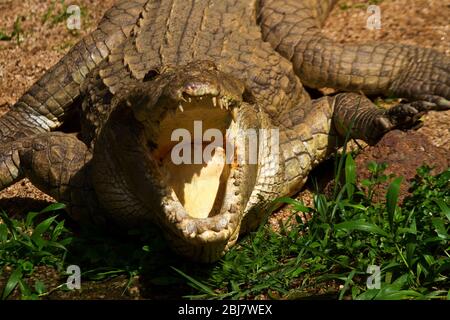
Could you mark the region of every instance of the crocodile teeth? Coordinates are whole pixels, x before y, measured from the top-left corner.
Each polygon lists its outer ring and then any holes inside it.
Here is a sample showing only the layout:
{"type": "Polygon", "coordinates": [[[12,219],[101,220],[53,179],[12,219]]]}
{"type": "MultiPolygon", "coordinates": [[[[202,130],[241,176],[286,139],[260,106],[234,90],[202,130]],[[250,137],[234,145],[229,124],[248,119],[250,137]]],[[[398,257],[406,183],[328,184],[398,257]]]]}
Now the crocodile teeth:
{"type": "Polygon", "coordinates": [[[222,105],[224,109],[228,110],[228,102],[226,100],[222,100],[221,102],[221,106],[222,105]]]}
{"type": "Polygon", "coordinates": [[[213,97],[212,100],[214,108],[215,107],[217,107],[217,97],[213,97]]]}
{"type": "Polygon", "coordinates": [[[192,103],[192,98],[189,97],[188,100],[189,103],[192,103]]]}
{"type": "Polygon", "coordinates": [[[184,109],[181,103],[180,103],[178,107],[181,112],[184,112],[184,109]]]}
{"type": "Polygon", "coordinates": [[[237,122],[238,116],[238,112],[237,108],[233,108],[231,114],[234,121],[235,122],[237,122]]]}

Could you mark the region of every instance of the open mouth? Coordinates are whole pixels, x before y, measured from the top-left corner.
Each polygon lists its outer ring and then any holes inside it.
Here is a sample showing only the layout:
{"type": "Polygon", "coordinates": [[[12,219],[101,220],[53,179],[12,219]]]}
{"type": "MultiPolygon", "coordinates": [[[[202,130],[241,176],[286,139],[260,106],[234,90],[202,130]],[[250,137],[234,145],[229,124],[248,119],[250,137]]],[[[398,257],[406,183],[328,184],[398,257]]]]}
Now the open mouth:
{"type": "Polygon", "coordinates": [[[134,207],[130,208],[130,214],[124,216],[122,208],[116,210],[115,203],[120,201],[117,196],[103,193],[103,180],[96,185],[102,204],[120,220],[125,219],[139,225],[141,217],[162,226],[175,251],[198,261],[215,261],[237,240],[244,214],[258,176],[258,164],[245,161],[251,144],[242,132],[259,129],[261,124],[252,95],[246,91],[242,82],[220,71],[210,62],[197,62],[175,71],[167,71],[146,82],[141,83],[131,92],[124,92],[125,99],[119,96],[115,102],[118,106],[99,136],[103,141],[96,150],[96,166],[102,167],[104,161],[114,167],[108,172],[118,172],[120,177],[110,179],[129,194],[134,207]],[[143,213],[135,216],[135,211],[143,213]]]}
{"type": "Polygon", "coordinates": [[[237,109],[237,105],[233,102],[222,97],[206,94],[208,95],[194,96],[185,95],[181,101],[177,101],[167,98],[163,98],[158,102],[157,107],[166,110],[159,120],[159,133],[154,141],[154,147],[151,152],[153,158],[159,162],[164,184],[170,188],[190,218],[203,219],[219,215],[228,209],[224,207],[227,190],[227,184],[232,173],[237,166],[236,160],[237,146],[233,138],[233,133],[237,126],[233,114],[237,109]]]}

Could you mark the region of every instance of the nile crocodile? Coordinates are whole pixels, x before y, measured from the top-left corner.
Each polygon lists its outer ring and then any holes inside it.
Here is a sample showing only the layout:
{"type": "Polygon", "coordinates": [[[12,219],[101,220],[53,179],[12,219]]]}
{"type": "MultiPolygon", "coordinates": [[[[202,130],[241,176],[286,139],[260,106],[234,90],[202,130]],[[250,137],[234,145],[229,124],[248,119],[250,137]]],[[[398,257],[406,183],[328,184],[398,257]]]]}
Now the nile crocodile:
{"type": "Polygon", "coordinates": [[[23,95],[7,114],[0,118],[0,190],[27,176],[39,188],[67,206],[68,213],[77,221],[121,230],[149,223],[159,225],[175,251],[194,260],[209,262],[217,260],[237,241],[239,235],[254,229],[261,223],[265,212],[276,198],[293,195],[301,189],[313,167],[331,155],[346,135],[374,144],[390,129],[411,127],[427,110],[445,110],[450,108],[450,58],[433,50],[391,43],[339,44],[321,34],[321,27],[336,1],[324,0],[120,0],[107,12],[96,30],[84,38],[23,95]],[[186,133],[220,144],[207,144],[201,139],[184,141],[179,156],[191,161],[190,149],[196,155],[209,149],[211,155],[193,163],[174,161],[174,150],[180,147],[179,138],[186,133]],[[405,102],[387,110],[378,108],[364,95],[383,95],[405,97],[405,102]],[[311,88],[329,87],[339,90],[335,95],[312,99],[303,86],[311,88]],[[75,133],[65,133],[61,128],[65,123],[79,121],[81,129],[75,133]],[[250,150],[257,154],[257,161],[250,159],[250,150]]]}

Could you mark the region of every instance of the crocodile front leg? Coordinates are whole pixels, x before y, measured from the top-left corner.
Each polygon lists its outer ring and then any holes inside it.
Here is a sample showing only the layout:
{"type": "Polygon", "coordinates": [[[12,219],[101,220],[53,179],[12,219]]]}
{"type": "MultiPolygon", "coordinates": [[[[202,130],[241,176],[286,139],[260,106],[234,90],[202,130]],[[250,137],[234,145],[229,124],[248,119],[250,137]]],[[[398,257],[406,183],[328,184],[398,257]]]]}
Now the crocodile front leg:
{"type": "Polygon", "coordinates": [[[332,98],[327,98],[332,100],[334,105],[333,125],[340,137],[346,137],[349,132],[351,138],[363,140],[372,145],[376,144],[383,135],[389,131],[396,129],[408,129],[413,127],[420,123],[420,119],[427,111],[440,111],[445,109],[437,104],[425,101],[417,101],[410,103],[403,103],[387,109],[378,108],[373,102],[366,97],[358,94],[350,93],[339,94],[332,98]]]}
{"type": "Polygon", "coordinates": [[[58,201],[67,205],[68,212],[75,220],[95,223],[94,213],[98,207],[96,198],[91,181],[91,163],[92,155],[86,146],[73,135],[56,132],[41,134],[27,138],[23,138],[0,147],[0,190],[27,176],[35,186],[58,201]]]}
{"type": "Polygon", "coordinates": [[[321,34],[320,28],[334,1],[328,0],[261,0],[259,21],[262,29],[264,38],[279,52],[293,63],[296,72],[304,84],[312,88],[328,87],[348,91],[362,91],[367,94],[378,94],[393,95],[414,100],[423,100],[435,103],[444,108],[450,107],[450,57],[433,50],[400,44],[380,43],[356,44],[342,44],[334,42],[321,34]]]}
{"type": "Polygon", "coordinates": [[[148,0],[136,0],[130,1],[120,0],[106,13],[96,30],[83,39],[66,55],[26,92],[7,114],[0,118],[0,143],[5,143],[19,138],[53,130],[59,127],[70,112],[73,102],[80,94],[80,88],[85,81],[88,74],[110,55],[111,50],[120,44],[129,36],[148,0]]]}
{"type": "Polygon", "coordinates": [[[309,172],[318,164],[330,156],[343,141],[347,137],[364,140],[370,144],[375,144],[388,131],[398,128],[406,128],[414,126],[416,122],[425,112],[439,108],[436,104],[425,102],[417,102],[397,105],[387,110],[378,107],[367,98],[361,95],[352,93],[343,93],[332,97],[325,97],[313,101],[308,113],[304,115],[305,108],[301,106],[283,113],[277,121],[280,128],[280,149],[283,155],[285,172],[284,185],[286,189],[283,195],[291,195],[299,190],[306,182],[309,172]]]}

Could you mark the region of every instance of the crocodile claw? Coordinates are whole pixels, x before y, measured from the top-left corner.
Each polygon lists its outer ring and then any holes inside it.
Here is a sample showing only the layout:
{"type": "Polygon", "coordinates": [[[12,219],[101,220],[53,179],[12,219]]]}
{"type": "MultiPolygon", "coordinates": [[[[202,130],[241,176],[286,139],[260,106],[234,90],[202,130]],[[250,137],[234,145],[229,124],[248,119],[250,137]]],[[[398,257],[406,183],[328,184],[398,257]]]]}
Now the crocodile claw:
{"type": "Polygon", "coordinates": [[[443,97],[434,95],[425,95],[421,96],[419,100],[425,102],[429,102],[435,106],[431,109],[428,110],[442,111],[449,110],[450,110],[450,100],[447,99],[443,97]]]}
{"type": "Polygon", "coordinates": [[[427,96],[427,100],[416,101],[409,103],[403,103],[395,106],[386,111],[377,121],[378,125],[386,132],[395,129],[407,129],[416,128],[421,124],[420,118],[429,111],[441,111],[450,109],[450,102],[446,99],[434,96],[427,96]]]}

